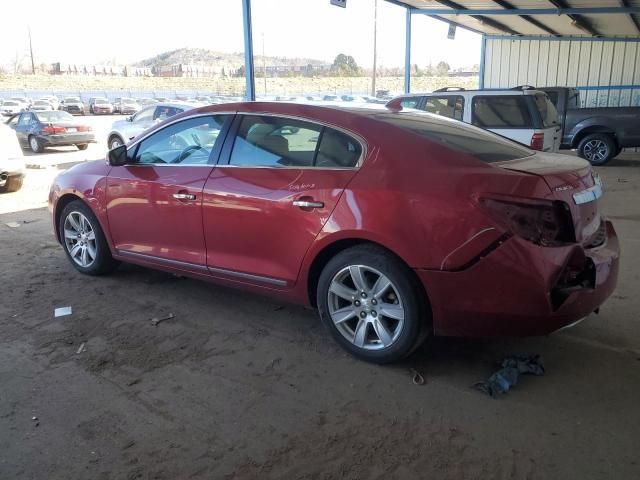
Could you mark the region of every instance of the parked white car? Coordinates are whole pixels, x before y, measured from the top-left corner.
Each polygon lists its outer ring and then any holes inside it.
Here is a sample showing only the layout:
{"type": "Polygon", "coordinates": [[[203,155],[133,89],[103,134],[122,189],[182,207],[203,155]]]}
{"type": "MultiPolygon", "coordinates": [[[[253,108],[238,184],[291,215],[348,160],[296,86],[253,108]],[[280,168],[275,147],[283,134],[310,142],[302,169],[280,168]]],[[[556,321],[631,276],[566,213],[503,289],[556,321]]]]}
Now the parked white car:
{"type": "Polygon", "coordinates": [[[450,118],[463,121],[488,130],[521,143],[533,149],[548,152],[559,152],[562,134],[557,112],[553,104],[545,93],[531,88],[519,87],[514,89],[500,90],[466,90],[458,88],[444,88],[430,93],[405,95],[393,100],[404,108],[418,109],[450,118]]]}
{"type": "Polygon", "coordinates": [[[29,109],[31,111],[49,111],[54,110],[53,105],[47,100],[36,100],[31,106],[29,109]]]}
{"type": "Polygon", "coordinates": [[[4,124],[0,124],[0,193],[11,192],[19,190],[22,186],[25,170],[25,163],[22,150],[19,144],[14,130],[4,124]]]}
{"type": "Polygon", "coordinates": [[[108,149],[112,149],[118,146],[125,144],[138,135],[155,124],[175,115],[194,108],[198,105],[183,103],[158,103],[144,108],[135,114],[123,120],[113,122],[112,129],[107,138],[108,149]]]}
{"type": "Polygon", "coordinates": [[[26,110],[25,106],[20,102],[13,100],[5,100],[0,107],[0,111],[3,116],[11,116],[26,110]]]}

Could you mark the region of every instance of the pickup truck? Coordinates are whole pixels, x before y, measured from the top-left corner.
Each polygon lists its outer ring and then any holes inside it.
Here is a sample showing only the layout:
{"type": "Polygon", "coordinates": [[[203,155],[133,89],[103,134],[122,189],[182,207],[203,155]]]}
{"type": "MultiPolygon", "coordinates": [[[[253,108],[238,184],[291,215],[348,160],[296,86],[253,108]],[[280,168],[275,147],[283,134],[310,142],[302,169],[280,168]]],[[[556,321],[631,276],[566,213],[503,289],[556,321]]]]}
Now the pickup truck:
{"type": "Polygon", "coordinates": [[[640,147],[640,107],[610,107],[580,108],[580,94],[577,89],[566,87],[544,87],[535,89],[546,93],[556,108],[562,128],[562,138],[560,148],[565,149],[576,149],[579,156],[587,160],[593,165],[603,165],[619,154],[623,148],[640,147]]]}

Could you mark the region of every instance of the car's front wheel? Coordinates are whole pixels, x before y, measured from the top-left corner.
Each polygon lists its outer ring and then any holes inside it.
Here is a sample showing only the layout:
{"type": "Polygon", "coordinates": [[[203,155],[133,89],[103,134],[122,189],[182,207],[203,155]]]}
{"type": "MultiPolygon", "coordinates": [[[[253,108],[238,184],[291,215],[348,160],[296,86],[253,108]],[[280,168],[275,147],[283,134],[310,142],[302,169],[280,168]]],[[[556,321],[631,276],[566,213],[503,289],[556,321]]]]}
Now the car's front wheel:
{"type": "Polygon", "coordinates": [[[117,266],[117,262],[113,259],[104,234],[97,219],[89,207],[80,200],[74,200],[65,206],[59,219],[59,231],[64,249],[73,266],[82,273],[92,275],[99,275],[109,273],[117,266]]]}
{"type": "Polygon", "coordinates": [[[413,351],[418,345],[427,322],[425,301],[410,269],[392,254],[381,248],[371,245],[361,245],[344,250],[330,260],[321,273],[317,289],[317,304],[321,319],[341,346],[358,358],[377,363],[387,363],[399,360],[413,351]]]}

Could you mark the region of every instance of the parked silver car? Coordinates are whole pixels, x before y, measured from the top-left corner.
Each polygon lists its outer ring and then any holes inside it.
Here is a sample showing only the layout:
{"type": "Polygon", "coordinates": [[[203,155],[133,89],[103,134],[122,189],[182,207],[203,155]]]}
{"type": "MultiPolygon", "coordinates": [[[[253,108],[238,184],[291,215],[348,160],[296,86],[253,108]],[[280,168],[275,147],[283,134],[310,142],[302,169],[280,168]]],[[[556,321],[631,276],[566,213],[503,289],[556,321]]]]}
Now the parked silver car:
{"type": "Polygon", "coordinates": [[[197,107],[194,105],[183,103],[159,103],[146,107],[124,120],[120,120],[113,123],[111,131],[108,136],[107,143],[109,149],[125,144],[138,135],[155,124],[175,115],[197,107]]]}

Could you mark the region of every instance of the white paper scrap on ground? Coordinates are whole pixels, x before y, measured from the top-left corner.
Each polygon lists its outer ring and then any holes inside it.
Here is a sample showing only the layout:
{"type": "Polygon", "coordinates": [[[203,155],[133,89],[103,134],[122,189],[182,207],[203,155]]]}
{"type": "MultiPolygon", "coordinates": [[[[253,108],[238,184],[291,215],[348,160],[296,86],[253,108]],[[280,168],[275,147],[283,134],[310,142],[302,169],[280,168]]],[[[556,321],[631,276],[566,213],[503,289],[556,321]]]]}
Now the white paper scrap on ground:
{"type": "Polygon", "coordinates": [[[73,314],[72,313],[72,307],[70,306],[66,306],[68,307],[64,307],[56,308],[54,311],[54,316],[57,317],[69,315],[73,314]]]}
{"type": "Polygon", "coordinates": [[[20,227],[21,224],[17,222],[10,222],[5,224],[11,228],[16,228],[20,227]]]}

